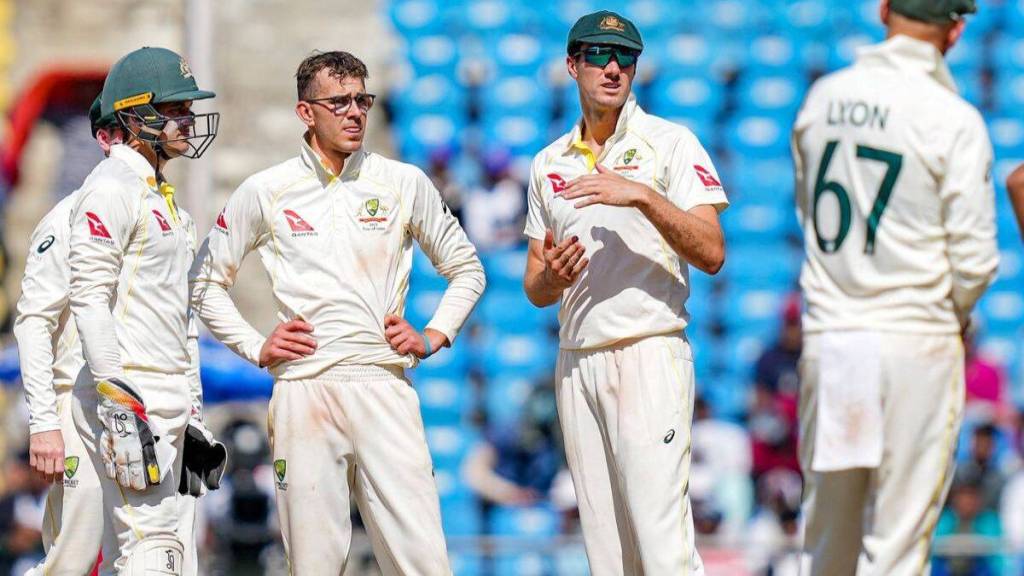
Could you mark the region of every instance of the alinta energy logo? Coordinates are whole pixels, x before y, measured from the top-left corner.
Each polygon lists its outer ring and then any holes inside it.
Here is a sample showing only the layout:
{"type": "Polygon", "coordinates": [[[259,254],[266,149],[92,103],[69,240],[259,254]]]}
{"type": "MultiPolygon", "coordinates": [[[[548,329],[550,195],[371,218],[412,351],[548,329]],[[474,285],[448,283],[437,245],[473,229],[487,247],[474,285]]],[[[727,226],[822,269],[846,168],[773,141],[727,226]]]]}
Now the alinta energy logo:
{"type": "Polygon", "coordinates": [[[274,460],[273,467],[276,479],[276,484],[279,490],[287,490],[288,485],[285,481],[287,470],[287,464],[285,459],[274,460]]]}
{"type": "Polygon", "coordinates": [[[293,210],[287,209],[283,211],[292,233],[292,237],[316,236],[318,235],[312,225],[311,225],[293,210]]]}
{"type": "Polygon", "coordinates": [[[69,456],[64,459],[64,472],[65,478],[63,484],[65,488],[74,488],[78,486],[78,480],[74,478],[79,467],[80,461],[79,457],[75,456],[69,456]]]}

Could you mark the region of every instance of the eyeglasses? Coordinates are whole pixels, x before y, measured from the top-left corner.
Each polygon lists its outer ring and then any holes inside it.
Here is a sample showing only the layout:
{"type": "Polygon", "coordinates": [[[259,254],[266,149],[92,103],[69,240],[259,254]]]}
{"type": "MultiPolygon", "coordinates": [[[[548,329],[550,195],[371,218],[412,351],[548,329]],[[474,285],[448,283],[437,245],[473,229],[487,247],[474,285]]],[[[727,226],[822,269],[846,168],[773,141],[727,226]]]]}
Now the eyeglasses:
{"type": "Polygon", "coordinates": [[[349,94],[313,99],[308,99],[302,100],[308,103],[319,103],[326,107],[335,115],[340,115],[348,111],[353,101],[361,112],[366,113],[373,106],[376,96],[375,94],[365,93],[358,93],[354,95],[349,94]]]}
{"type": "Polygon", "coordinates": [[[620,67],[626,68],[634,65],[639,57],[640,52],[635,50],[619,46],[605,45],[592,45],[581,51],[575,55],[583,54],[584,60],[589,64],[604,68],[611,60],[614,57],[620,67]]]}

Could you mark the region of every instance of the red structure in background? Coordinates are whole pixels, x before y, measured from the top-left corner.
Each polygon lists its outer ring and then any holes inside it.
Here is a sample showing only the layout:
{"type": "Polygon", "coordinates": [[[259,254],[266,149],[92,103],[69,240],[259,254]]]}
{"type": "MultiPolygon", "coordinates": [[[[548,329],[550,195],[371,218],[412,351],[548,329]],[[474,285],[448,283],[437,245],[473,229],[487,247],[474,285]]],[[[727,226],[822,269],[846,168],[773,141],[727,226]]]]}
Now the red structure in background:
{"type": "Polygon", "coordinates": [[[104,65],[86,65],[54,67],[42,72],[31,81],[26,89],[15,99],[10,109],[10,129],[6,138],[0,145],[0,173],[7,188],[12,191],[17,185],[20,177],[20,164],[24,148],[40,118],[51,110],[79,111],[85,115],[94,98],[101,92],[107,69],[104,65]]]}

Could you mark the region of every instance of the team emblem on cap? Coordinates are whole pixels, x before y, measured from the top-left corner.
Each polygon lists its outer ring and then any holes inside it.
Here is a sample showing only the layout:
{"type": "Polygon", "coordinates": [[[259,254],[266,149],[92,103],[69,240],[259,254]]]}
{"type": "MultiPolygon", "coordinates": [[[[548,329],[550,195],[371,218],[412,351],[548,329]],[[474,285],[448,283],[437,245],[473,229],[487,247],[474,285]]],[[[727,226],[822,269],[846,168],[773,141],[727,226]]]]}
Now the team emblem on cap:
{"type": "Polygon", "coordinates": [[[179,69],[181,73],[183,78],[189,78],[193,77],[192,73],[188,64],[184,59],[179,59],[179,69]]]}
{"type": "Polygon", "coordinates": [[[616,17],[614,16],[607,16],[599,23],[599,28],[603,30],[614,30],[620,32],[625,32],[625,24],[616,17]]]}

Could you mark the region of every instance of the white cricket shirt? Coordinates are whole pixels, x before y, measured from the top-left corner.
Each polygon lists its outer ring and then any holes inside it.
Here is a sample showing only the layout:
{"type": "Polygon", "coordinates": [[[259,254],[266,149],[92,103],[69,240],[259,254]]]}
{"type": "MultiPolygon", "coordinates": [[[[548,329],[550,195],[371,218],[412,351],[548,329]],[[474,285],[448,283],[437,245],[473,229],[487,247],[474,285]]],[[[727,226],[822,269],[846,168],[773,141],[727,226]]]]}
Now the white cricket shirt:
{"type": "Polygon", "coordinates": [[[559,313],[561,349],[585,349],[607,346],[625,339],[683,331],[689,318],[685,305],[689,292],[689,269],[652,224],[638,209],[600,205],[576,209],[574,203],[554,195],[575,178],[594,172],[597,162],[625,177],[646,184],[685,211],[700,205],[712,205],[721,213],[729,204],[709,155],[689,129],[643,112],[631,94],[620,114],[614,134],[606,142],[600,158],[581,142],[581,123],[539,153],[533,160],[528,196],[529,209],[525,233],[530,238],[543,241],[546,229],[551,229],[556,243],[577,234],[591,262],[574,285],[563,292],[559,313]]]}
{"type": "Polygon", "coordinates": [[[898,35],[880,44],[863,49],[852,66],[824,77],[813,85],[800,111],[792,134],[797,180],[797,209],[804,228],[806,258],[800,278],[807,305],[803,325],[806,331],[873,329],[931,333],[956,333],[995,276],[998,262],[992,177],[993,152],[981,114],[959,96],[941,53],[929,43],[898,35]]]}

